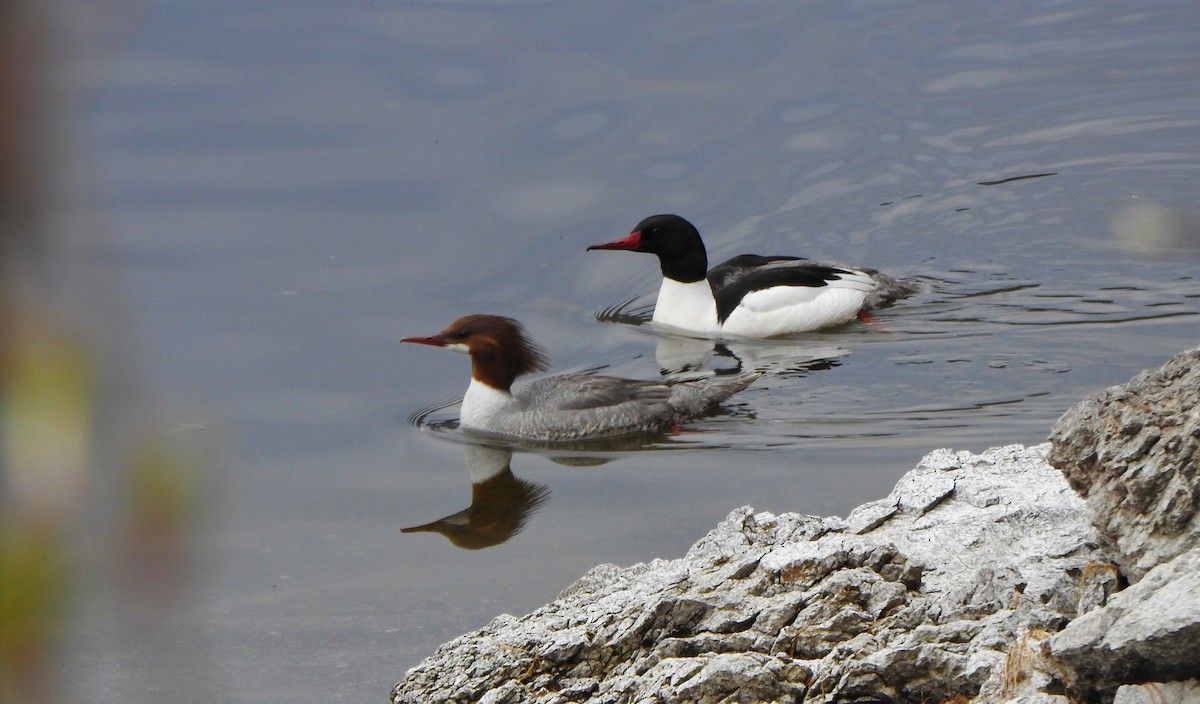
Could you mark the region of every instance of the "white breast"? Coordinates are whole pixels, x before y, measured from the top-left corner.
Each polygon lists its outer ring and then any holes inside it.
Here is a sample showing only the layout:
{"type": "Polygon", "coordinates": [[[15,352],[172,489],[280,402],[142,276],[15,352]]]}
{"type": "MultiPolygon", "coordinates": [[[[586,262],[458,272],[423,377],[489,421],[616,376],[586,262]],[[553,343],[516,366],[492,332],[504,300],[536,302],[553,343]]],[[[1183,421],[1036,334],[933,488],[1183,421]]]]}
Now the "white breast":
{"type": "Polygon", "coordinates": [[[508,393],[494,388],[472,378],[461,404],[460,420],[463,427],[481,430],[489,430],[494,428],[494,420],[514,411],[520,404],[508,393]]]}
{"type": "Polygon", "coordinates": [[[660,288],[652,320],[657,324],[671,327],[686,331],[709,334],[719,332],[720,328],[717,322],[716,304],[707,280],[690,283],[683,283],[665,277],[660,288]]]}

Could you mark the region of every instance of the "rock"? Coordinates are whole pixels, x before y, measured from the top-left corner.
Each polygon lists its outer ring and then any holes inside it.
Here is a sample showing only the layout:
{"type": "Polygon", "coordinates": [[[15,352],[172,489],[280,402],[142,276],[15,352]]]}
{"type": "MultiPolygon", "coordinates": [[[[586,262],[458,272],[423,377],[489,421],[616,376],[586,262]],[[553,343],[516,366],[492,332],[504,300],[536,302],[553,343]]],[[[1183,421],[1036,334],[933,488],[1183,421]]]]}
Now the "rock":
{"type": "Polygon", "coordinates": [[[658,560],[624,569],[610,565],[597,566],[548,605],[524,617],[501,616],[481,630],[450,642],[407,674],[392,692],[392,702],[612,702],[937,701],[978,696],[980,701],[1067,701],[1040,691],[1058,675],[1042,648],[1044,640],[1105,591],[1093,583],[1112,575],[1098,544],[1085,504],[1044,460],[1048,446],[996,448],[981,455],[943,450],[933,452],[899,482],[889,498],[857,509],[847,520],[737,510],[679,560],[658,560]]]}
{"type": "Polygon", "coordinates": [[[1200,704],[1200,681],[1193,679],[1166,683],[1146,683],[1138,685],[1122,685],[1117,692],[1112,704],[1200,704]]]}
{"type": "Polygon", "coordinates": [[[1200,347],[1173,357],[1161,368],[1139,374],[1127,384],[1115,386],[1071,409],[1054,427],[1050,460],[1087,502],[1102,541],[1120,571],[1102,583],[1096,579],[1096,593],[1083,595],[1082,615],[1047,641],[1048,650],[1061,667],[1067,690],[1079,698],[1111,699],[1121,685],[1194,677],[1200,670],[1200,441],[1200,347]],[[1122,579],[1134,585],[1108,597],[1122,579]]]}
{"type": "Polygon", "coordinates": [[[1050,654],[1067,669],[1066,685],[1088,699],[1111,696],[1112,691],[1124,683],[1166,681],[1193,677],[1200,673],[1200,547],[1196,547],[1177,558],[1154,568],[1139,582],[1111,597],[1106,606],[1083,615],[1048,640],[1050,654]]]}
{"type": "Polygon", "coordinates": [[[1177,556],[1200,541],[1200,370],[1200,346],[1176,356],[1159,369],[1141,373],[1126,384],[1110,388],[1076,406],[1061,417],[1051,434],[1050,464],[1060,469],[1074,489],[1089,502],[1100,535],[1126,578],[1134,583],[1157,565],[1177,556]]]}

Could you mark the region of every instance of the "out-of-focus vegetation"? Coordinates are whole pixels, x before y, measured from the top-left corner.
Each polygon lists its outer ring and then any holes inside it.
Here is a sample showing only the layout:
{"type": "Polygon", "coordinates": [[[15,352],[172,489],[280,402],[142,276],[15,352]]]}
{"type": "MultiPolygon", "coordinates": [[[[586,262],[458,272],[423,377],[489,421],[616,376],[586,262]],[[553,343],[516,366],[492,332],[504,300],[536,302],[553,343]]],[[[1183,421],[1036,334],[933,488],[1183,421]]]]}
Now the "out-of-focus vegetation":
{"type": "MultiPolygon", "coordinates": [[[[128,19],[130,3],[84,3],[0,0],[0,701],[16,704],[62,701],[72,697],[72,669],[81,662],[101,660],[120,668],[121,654],[88,652],[107,637],[91,631],[97,627],[122,632],[121,618],[135,619],[140,649],[152,652],[163,631],[154,627],[186,591],[194,560],[207,456],[146,409],[150,404],[136,387],[134,344],[118,294],[117,272],[80,253],[99,251],[106,240],[81,180],[83,156],[72,152],[72,104],[102,72],[87,51],[71,54],[82,16],[121,5],[128,19]]],[[[163,682],[146,683],[140,689],[148,701],[163,682]]],[[[186,694],[170,696],[173,701],[193,699],[186,694]]]]}

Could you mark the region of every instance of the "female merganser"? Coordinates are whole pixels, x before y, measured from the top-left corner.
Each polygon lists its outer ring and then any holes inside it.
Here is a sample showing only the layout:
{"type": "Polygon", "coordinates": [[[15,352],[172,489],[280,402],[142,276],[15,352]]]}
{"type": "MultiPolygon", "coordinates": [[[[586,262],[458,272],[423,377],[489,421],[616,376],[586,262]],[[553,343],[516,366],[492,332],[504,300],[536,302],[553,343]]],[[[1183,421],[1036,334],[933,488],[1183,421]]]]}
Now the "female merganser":
{"type": "Polygon", "coordinates": [[[402,533],[435,532],[442,534],[457,547],[474,550],[501,544],[520,532],[528,520],[550,496],[550,490],[546,486],[517,478],[510,469],[511,450],[471,444],[466,444],[464,450],[471,481],[472,499],[469,507],[432,522],[400,529],[402,533]]]}
{"type": "Polygon", "coordinates": [[[676,215],[664,214],[644,218],[625,239],[591,246],[587,250],[627,250],[657,254],[663,277],[652,320],[656,323],[690,333],[716,337],[761,338],[814,330],[846,323],[866,310],[882,306],[921,290],[915,282],[894,279],[874,270],[784,256],[739,255],[707,271],[707,252],[698,231],[690,222],[676,215]]]}
{"type": "Polygon", "coordinates": [[[537,441],[567,441],[660,430],[704,413],[757,379],[757,373],[740,374],[721,379],[678,381],[631,380],[613,377],[576,374],[548,377],[526,384],[514,394],[509,390],[516,377],[546,368],[546,357],[517,321],[499,316],[475,314],[458,318],[440,333],[427,337],[407,337],[401,341],[447,348],[468,353],[472,363],[472,379],[461,404],[461,425],[467,429],[537,441]]]}

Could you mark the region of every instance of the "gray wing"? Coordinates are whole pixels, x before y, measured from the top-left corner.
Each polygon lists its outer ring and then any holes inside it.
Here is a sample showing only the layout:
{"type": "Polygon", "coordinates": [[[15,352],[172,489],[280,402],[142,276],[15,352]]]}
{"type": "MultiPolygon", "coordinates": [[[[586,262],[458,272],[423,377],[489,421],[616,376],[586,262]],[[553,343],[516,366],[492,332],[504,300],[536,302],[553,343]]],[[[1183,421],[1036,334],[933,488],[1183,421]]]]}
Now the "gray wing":
{"type": "Polygon", "coordinates": [[[561,411],[578,411],[611,408],[631,404],[641,407],[665,402],[670,398],[671,390],[669,386],[661,382],[628,380],[607,376],[572,375],[543,380],[549,382],[536,391],[544,402],[561,411]]]}
{"type": "Polygon", "coordinates": [[[601,437],[624,433],[654,430],[702,412],[751,382],[758,375],[746,374],[716,383],[702,382],[667,383],[660,381],[622,379],[608,376],[574,375],[558,376],[537,380],[515,391],[514,395],[523,408],[518,413],[509,415],[501,425],[491,429],[495,432],[553,440],[601,437]]]}

